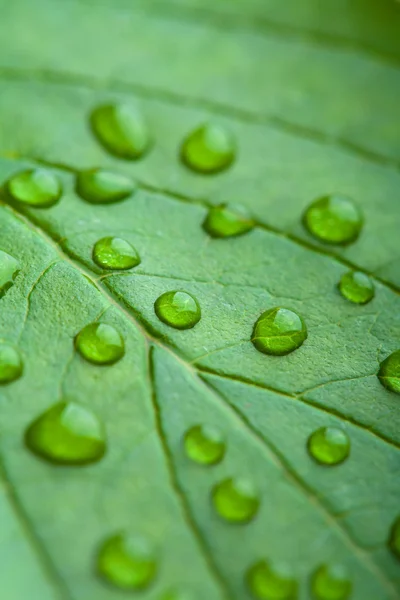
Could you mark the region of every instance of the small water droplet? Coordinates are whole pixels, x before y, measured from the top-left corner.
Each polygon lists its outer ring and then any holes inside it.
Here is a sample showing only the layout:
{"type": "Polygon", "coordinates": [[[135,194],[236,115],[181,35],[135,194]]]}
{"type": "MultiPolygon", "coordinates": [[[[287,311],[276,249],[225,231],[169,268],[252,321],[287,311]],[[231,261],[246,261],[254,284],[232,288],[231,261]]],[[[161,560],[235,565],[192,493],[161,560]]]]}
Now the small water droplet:
{"type": "Polygon", "coordinates": [[[193,170],[205,174],[213,174],[224,170],[230,166],[234,159],[236,151],[234,139],[229,131],[221,125],[213,123],[209,123],[201,126],[189,134],[184,141],[181,148],[181,157],[184,164],[193,170]]]}
{"type": "Polygon", "coordinates": [[[0,298],[4,295],[7,290],[12,286],[15,279],[20,269],[19,262],[15,258],[4,251],[0,250],[0,298]]]}
{"type": "Polygon", "coordinates": [[[230,206],[223,204],[222,205],[211,207],[203,224],[203,227],[210,236],[216,238],[222,238],[242,235],[250,231],[254,228],[255,224],[253,220],[249,215],[245,208],[237,205],[230,206]]]}
{"type": "Polygon", "coordinates": [[[23,369],[23,363],[19,351],[14,347],[8,344],[1,342],[0,345],[0,384],[4,384],[12,382],[18,379],[22,375],[23,369]]]}
{"type": "Polygon", "coordinates": [[[352,302],[358,304],[366,304],[372,300],[375,292],[374,285],[370,277],[364,273],[356,271],[349,271],[342,276],[339,285],[339,290],[343,297],[352,302]]]}
{"type": "Polygon", "coordinates": [[[329,195],[315,200],[307,209],[303,218],[305,226],[309,233],[321,241],[330,244],[347,244],[356,240],[361,230],[363,220],[360,211],[352,199],[339,195],[329,195]]]}
{"type": "Polygon", "coordinates": [[[222,435],[219,429],[213,426],[207,425],[197,425],[188,430],[185,435],[184,442],[184,446],[186,454],[192,461],[205,465],[212,465],[221,461],[225,453],[225,443],[222,435]]]}
{"type": "Polygon", "coordinates": [[[395,521],[392,526],[390,533],[389,542],[388,541],[390,550],[394,553],[400,561],[400,515],[395,521]]]}
{"type": "Polygon", "coordinates": [[[103,169],[90,169],[78,173],[76,180],[76,192],[80,197],[88,202],[95,204],[108,204],[122,201],[132,194],[137,187],[129,177],[103,169]]]}
{"type": "Polygon", "coordinates": [[[123,270],[130,269],[140,264],[140,258],[136,250],[130,243],[123,239],[118,237],[104,237],[96,242],[93,251],[93,259],[96,264],[105,269],[114,270],[123,270]]]}
{"type": "Polygon", "coordinates": [[[382,385],[389,390],[400,394],[400,350],[396,350],[385,359],[380,365],[380,369],[378,373],[378,377],[382,385]]]}
{"type": "Polygon", "coordinates": [[[308,440],[308,449],[312,457],[319,463],[325,465],[336,465],[341,463],[349,456],[350,450],[350,441],[348,435],[341,429],[333,427],[323,427],[313,432],[308,440]]]}
{"type": "Polygon", "coordinates": [[[179,329],[188,329],[194,327],[199,321],[201,317],[201,310],[197,300],[193,296],[186,292],[177,290],[164,293],[155,301],[155,311],[157,316],[161,321],[170,326],[179,329]]]}
{"type": "Polygon", "coordinates": [[[301,346],[307,337],[307,328],[302,318],[296,313],[290,310],[279,307],[275,307],[264,312],[259,318],[256,323],[253,331],[252,342],[259,351],[267,354],[279,356],[288,354],[301,346]]]}
{"type": "Polygon", "coordinates": [[[155,577],[157,569],[157,560],[153,549],[146,539],[137,536],[122,534],[118,534],[111,537],[105,541],[100,550],[97,563],[99,572],[106,581],[120,588],[130,590],[143,589],[149,586],[153,581],[155,577]]]}
{"type": "Polygon", "coordinates": [[[352,584],[344,567],[340,565],[321,565],[315,572],[312,577],[311,585],[313,596],[318,600],[347,600],[350,596],[352,588],[352,584]]]}
{"type": "Polygon", "coordinates": [[[151,143],[149,131],[147,124],[143,116],[135,107],[125,104],[113,104],[98,107],[92,112],[91,119],[91,123],[92,129],[98,140],[110,153],[120,158],[133,160],[141,157],[148,149],[151,143]]]}
{"type": "Polygon", "coordinates": [[[224,519],[231,522],[240,523],[245,523],[250,521],[254,518],[258,511],[260,502],[258,493],[252,482],[246,479],[238,478],[228,478],[217,484],[213,490],[212,497],[214,506],[218,514],[224,519]]]}
{"type": "Polygon", "coordinates": [[[251,567],[246,575],[247,584],[254,598],[261,600],[294,600],[297,596],[297,582],[294,577],[292,572],[286,565],[274,564],[269,561],[262,560],[251,567]]]}
{"type": "Polygon", "coordinates": [[[76,348],[83,357],[90,362],[101,365],[107,365],[115,363],[123,357],[125,350],[124,345],[124,341],[121,335],[113,326],[102,323],[91,323],[83,328],[78,334],[75,339],[76,348]]]}
{"type": "Polygon", "coordinates": [[[62,192],[62,188],[59,180],[50,170],[42,168],[37,168],[18,173],[9,179],[6,183],[5,188],[7,193],[12,200],[28,207],[37,208],[47,208],[56,204],[60,199],[62,192]]]}
{"type": "Polygon", "coordinates": [[[180,589],[172,589],[161,595],[160,600],[195,600],[194,595],[190,592],[188,590],[179,588],[180,589]]]}
{"type": "Polygon", "coordinates": [[[59,402],[48,409],[31,424],[26,431],[25,436],[26,445],[32,452],[50,462],[62,465],[82,465],[99,461],[105,453],[106,445],[104,429],[101,423],[93,412],[81,405],[74,402],[59,402]]]}

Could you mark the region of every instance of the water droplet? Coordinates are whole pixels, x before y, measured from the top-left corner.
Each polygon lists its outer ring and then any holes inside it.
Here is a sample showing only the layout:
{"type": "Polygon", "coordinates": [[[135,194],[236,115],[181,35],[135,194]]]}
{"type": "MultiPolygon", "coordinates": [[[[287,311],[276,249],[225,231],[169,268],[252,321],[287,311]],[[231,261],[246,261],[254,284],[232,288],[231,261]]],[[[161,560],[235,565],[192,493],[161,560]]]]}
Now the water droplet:
{"type": "Polygon", "coordinates": [[[22,374],[23,370],[23,363],[19,351],[14,347],[5,343],[0,343],[0,384],[4,384],[12,382],[19,378],[22,374]]]}
{"type": "Polygon", "coordinates": [[[256,599],[263,600],[294,600],[297,596],[297,582],[294,577],[292,572],[286,565],[274,564],[268,561],[262,560],[251,567],[248,572],[246,578],[248,586],[252,594],[256,599]]]}
{"type": "Polygon", "coordinates": [[[4,295],[7,290],[12,286],[15,279],[20,269],[18,261],[13,257],[4,251],[0,250],[0,298],[4,295]]]}
{"type": "Polygon", "coordinates": [[[118,202],[123,200],[130,196],[137,187],[129,177],[103,169],[90,169],[78,173],[76,180],[76,193],[83,199],[94,204],[108,204],[118,202]]]}
{"type": "Polygon", "coordinates": [[[58,202],[62,194],[62,190],[60,182],[56,176],[50,170],[42,168],[38,168],[20,172],[9,179],[6,184],[6,191],[11,199],[28,207],[37,208],[47,208],[52,206],[58,202]]]}
{"type": "Polygon", "coordinates": [[[320,241],[331,244],[347,244],[356,240],[361,230],[363,220],[359,209],[351,199],[340,195],[330,195],[315,200],[307,209],[304,215],[304,223],[309,232],[320,241]]]}
{"type": "Polygon", "coordinates": [[[195,600],[195,599],[192,593],[185,589],[173,589],[161,595],[160,600],[195,600]]]}
{"type": "Polygon", "coordinates": [[[184,444],[186,455],[195,462],[205,465],[212,465],[221,461],[225,452],[225,443],[221,433],[218,428],[207,425],[197,425],[188,430],[184,439],[184,444]]]}
{"type": "Polygon", "coordinates": [[[394,553],[400,561],[400,515],[395,521],[392,526],[390,533],[389,542],[388,541],[390,550],[394,553]]]}
{"type": "Polygon", "coordinates": [[[62,465],[82,465],[99,461],[104,454],[106,448],[105,435],[102,424],[90,410],[81,405],[74,402],[59,402],[51,407],[36,419],[28,428],[25,435],[26,444],[32,452],[50,462],[62,465]]]}
{"type": "Polygon", "coordinates": [[[203,224],[203,227],[210,236],[216,238],[222,238],[242,235],[250,231],[254,228],[255,224],[244,207],[233,205],[231,206],[223,204],[215,207],[211,207],[203,224]]]}
{"type": "Polygon", "coordinates": [[[228,478],[219,483],[214,487],[212,496],[215,509],[222,518],[228,521],[238,523],[245,523],[251,521],[255,516],[258,511],[260,502],[258,493],[255,488],[252,482],[246,479],[238,478],[228,478]]]}
{"type": "Polygon", "coordinates": [[[133,160],[141,157],[148,149],[151,143],[149,131],[147,124],[141,113],[135,107],[125,104],[114,104],[97,107],[92,113],[91,118],[92,129],[98,140],[110,153],[120,158],[133,160]]]}
{"type": "Polygon", "coordinates": [[[385,359],[380,365],[380,369],[378,373],[378,377],[382,385],[391,391],[395,392],[400,394],[400,350],[396,350],[385,359]]]}
{"type": "Polygon", "coordinates": [[[211,174],[219,172],[229,167],[234,160],[236,151],[234,139],[228,130],[221,125],[213,123],[209,123],[201,126],[187,136],[182,145],[181,150],[181,157],[184,164],[195,171],[205,174],[211,174]]]}
{"type": "Polygon", "coordinates": [[[155,577],[157,569],[157,562],[154,551],[148,541],[138,536],[130,536],[123,534],[118,534],[111,537],[105,541],[100,550],[98,558],[98,571],[108,582],[120,588],[133,590],[146,588],[151,584],[155,577]]]}
{"type": "Polygon", "coordinates": [[[163,294],[155,301],[155,310],[156,314],[161,321],[170,326],[179,329],[186,329],[194,327],[199,321],[201,317],[201,309],[196,299],[188,293],[183,291],[171,291],[163,294]]]}
{"type": "Polygon", "coordinates": [[[373,282],[369,276],[361,272],[355,271],[349,271],[342,276],[339,285],[339,290],[343,297],[352,302],[358,304],[365,304],[369,302],[373,299],[375,291],[373,282]]]}
{"type": "Polygon", "coordinates": [[[123,270],[130,269],[140,264],[140,258],[136,250],[130,243],[123,239],[118,237],[106,237],[97,241],[93,250],[93,259],[101,268],[112,270],[123,270]]]}
{"type": "Polygon", "coordinates": [[[308,449],[312,457],[321,464],[326,465],[336,465],[341,463],[349,456],[350,450],[350,441],[348,435],[341,429],[333,427],[323,427],[313,432],[308,440],[308,449]]]}
{"type": "Polygon", "coordinates": [[[124,345],[124,341],[121,335],[113,326],[102,323],[91,323],[83,328],[76,337],[75,342],[76,348],[83,357],[90,362],[101,365],[112,364],[116,362],[122,358],[125,352],[124,345]]]}
{"type": "Polygon", "coordinates": [[[340,565],[321,565],[315,572],[312,577],[312,582],[311,584],[313,596],[318,600],[347,600],[351,594],[352,584],[344,567],[340,565]]]}
{"type": "Polygon", "coordinates": [[[284,308],[276,307],[266,311],[260,316],[255,325],[252,338],[252,342],[259,351],[267,354],[279,356],[288,354],[301,346],[307,337],[307,328],[302,318],[294,312],[284,308]]]}

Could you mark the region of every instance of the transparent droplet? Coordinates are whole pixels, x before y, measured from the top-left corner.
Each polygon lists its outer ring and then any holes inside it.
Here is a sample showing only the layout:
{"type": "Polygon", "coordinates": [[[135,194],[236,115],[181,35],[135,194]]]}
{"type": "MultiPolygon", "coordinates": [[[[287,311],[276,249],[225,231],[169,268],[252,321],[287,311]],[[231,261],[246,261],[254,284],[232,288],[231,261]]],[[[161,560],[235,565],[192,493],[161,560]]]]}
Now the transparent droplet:
{"type": "Polygon", "coordinates": [[[264,312],[259,318],[256,323],[253,331],[252,342],[259,351],[267,354],[279,356],[288,354],[301,346],[307,337],[307,328],[302,318],[296,313],[290,310],[279,307],[275,307],[264,312]]]}
{"type": "Polygon", "coordinates": [[[4,251],[0,250],[0,298],[4,295],[7,290],[12,286],[17,275],[20,269],[19,262],[15,258],[4,251]]]}
{"type": "Polygon", "coordinates": [[[249,215],[247,211],[242,207],[235,205],[230,206],[225,204],[214,207],[211,207],[203,224],[203,228],[211,237],[220,238],[239,236],[251,231],[255,225],[254,221],[249,215]]]}
{"type": "Polygon", "coordinates": [[[260,501],[258,492],[252,482],[246,479],[238,478],[228,478],[217,484],[213,490],[212,497],[214,506],[218,514],[224,519],[230,522],[237,523],[245,523],[251,521],[258,512],[260,501]]]}
{"type": "Polygon", "coordinates": [[[106,448],[105,432],[102,424],[93,412],[81,405],[74,402],[59,402],[47,410],[31,423],[26,432],[25,437],[26,445],[33,453],[50,462],[61,465],[82,465],[95,462],[101,459],[105,452],[106,448]]]}
{"type": "Polygon", "coordinates": [[[187,431],[184,438],[184,446],[186,454],[191,460],[197,463],[207,465],[215,464],[221,461],[225,453],[225,442],[219,429],[213,426],[207,425],[196,425],[187,431]]]}
{"type": "Polygon", "coordinates": [[[122,358],[125,352],[124,341],[121,335],[113,326],[102,323],[91,323],[83,328],[76,337],[75,342],[76,348],[83,357],[90,362],[101,365],[108,364],[113,364],[122,358]]]}
{"type": "Polygon", "coordinates": [[[47,208],[52,206],[58,202],[62,193],[62,188],[59,180],[54,173],[47,169],[43,168],[37,168],[24,171],[16,174],[8,180],[5,187],[8,194],[12,200],[27,207],[38,208],[47,208]]]}
{"type": "Polygon", "coordinates": [[[92,169],[79,172],[76,179],[76,191],[79,196],[88,202],[95,204],[108,204],[118,202],[124,200],[134,192],[137,187],[129,177],[104,169],[92,169]]]}
{"type": "Polygon", "coordinates": [[[153,549],[147,540],[139,536],[127,535],[122,533],[113,536],[105,541],[100,550],[97,563],[99,574],[109,583],[120,588],[128,590],[137,590],[146,588],[152,583],[156,575],[157,569],[157,559],[153,549]]]}
{"type": "Polygon", "coordinates": [[[149,148],[151,141],[148,126],[142,114],[133,106],[126,104],[111,104],[98,107],[92,112],[91,119],[92,129],[98,140],[110,153],[120,158],[134,160],[140,158],[149,148]]]}
{"type": "Polygon", "coordinates": [[[157,316],[161,321],[170,326],[179,329],[186,329],[194,327],[199,321],[201,317],[201,310],[197,300],[193,296],[186,292],[177,290],[164,293],[155,301],[155,311],[157,316]]]}
{"type": "Polygon", "coordinates": [[[358,304],[365,304],[371,301],[374,296],[375,290],[373,282],[369,276],[364,273],[355,271],[349,271],[342,276],[339,285],[339,290],[343,297],[352,302],[358,304]]]}
{"type": "Polygon", "coordinates": [[[184,164],[193,170],[205,174],[213,174],[224,170],[229,167],[235,158],[236,150],[234,139],[229,131],[221,125],[214,123],[209,123],[201,126],[189,134],[184,141],[181,148],[181,157],[184,164]]]}
{"type": "Polygon", "coordinates": [[[308,449],[311,456],[319,463],[325,465],[336,465],[341,463],[349,456],[350,450],[350,440],[347,434],[341,429],[333,427],[323,427],[313,432],[308,440],[308,449]]]}
{"type": "Polygon", "coordinates": [[[400,515],[393,524],[391,529],[388,544],[389,542],[389,547],[393,554],[400,560],[400,515]]]}
{"type": "Polygon", "coordinates": [[[195,600],[195,597],[189,590],[181,588],[175,588],[165,592],[160,596],[159,600],[195,600]]]}
{"type": "Polygon", "coordinates": [[[352,589],[352,583],[348,576],[346,569],[340,565],[321,565],[315,572],[312,577],[311,586],[313,597],[317,600],[347,600],[350,596],[352,589]]]}
{"type": "Polygon", "coordinates": [[[18,379],[22,375],[23,369],[23,364],[21,356],[18,350],[13,346],[3,342],[0,342],[0,384],[10,383],[18,379]]]}
{"type": "Polygon", "coordinates": [[[383,386],[389,390],[400,394],[400,350],[396,350],[385,359],[380,365],[380,369],[378,373],[378,377],[383,386]]]}
{"type": "Polygon", "coordinates": [[[356,204],[349,198],[339,195],[330,195],[315,200],[307,209],[304,215],[304,223],[310,234],[323,242],[331,244],[347,244],[356,240],[360,233],[363,221],[360,211],[356,204]]]}
{"type": "Polygon", "coordinates": [[[130,269],[140,264],[140,258],[134,247],[127,241],[118,237],[104,237],[96,242],[93,251],[93,259],[96,264],[105,269],[112,270],[123,270],[130,269]]]}
{"type": "Polygon", "coordinates": [[[275,563],[268,561],[262,560],[252,566],[247,573],[246,579],[248,587],[255,599],[262,600],[295,600],[297,597],[297,582],[291,570],[288,566],[275,563]]]}

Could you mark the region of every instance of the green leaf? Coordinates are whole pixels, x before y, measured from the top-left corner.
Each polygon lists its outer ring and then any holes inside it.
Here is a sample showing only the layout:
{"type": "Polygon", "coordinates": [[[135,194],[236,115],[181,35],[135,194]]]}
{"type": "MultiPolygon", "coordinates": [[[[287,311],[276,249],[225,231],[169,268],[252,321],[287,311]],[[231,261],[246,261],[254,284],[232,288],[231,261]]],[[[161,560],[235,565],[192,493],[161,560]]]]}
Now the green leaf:
{"type": "Polygon", "coordinates": [[[178,589],[194,600],[251,600],[248,571],[264,560],[277,592],[257,597],[279,599],[277,589],[320,600],[327,576],[332,599],[368,600],[393,600],[399,597],[400,575],[394,524],[399,516],[400,420],[399,395],[383,386],[377,376],[382,361],[400,347],[399,148],[398,96],[400,89],[399,6],[390,0],[327,1],[322,9],[318,0],[156,1],[136,3],[86,0],[62,2],[17,0],[3,4],[0,25],[0,261],[4,260],[4,287],[0,292],[0,360],[22,356],[12,380],[0,386],[0,593],[8,600],[114,600],[122,592],[101,576],[96,562],[100,549],[113,547],[115,564],[100,569],[122,582],[145,581],[148,587],[131,595],[146,600],[179,600],[178,589]],[[92,110],[119,101],[127,102],[143,113],[153,146],[135,163],[109,154],[90,129],[92,110]],[[324,244],[307,232],[302,220],[305,209],[317,198],[335,193],[350,197],[363,214],[360,237],[347,245],[324,244]],[[194,173],[179,160],[182,141],[202,124],[217,121],[233,135],[237,152],[233,164],[213,176],[194,173]],[[255,323],[263,313],[280,306],[300,317],[308,332],[283,356],[264,354],[252,343],[255,323]],[[307,451],[310,434],[323,428],[344,432],[350,441],[350,456],[331,466],[322,465],[307,451]],[[199,425],[223,446],[206,465],[190,460],[184,444],[186,432],[199,425]],[[352,303],[337,287],[350,268],[369,275],[356,279],[374,290],[365,304],[352,303]],[[40,421],[47,452],[31,452],[25,430],[54,405],[52,428],[40,421]],[[36,167],[50,170],[51,201],[35,200],[40,179],[30,178],[36,167]],[[168,319],[159,320],[153,306],[161,294],[184,290],[176,305],[168,294],[168,319]],[[19,181],[28,186],[30,207],[8,182],[21,172],[29,172],[19,181]],[[77,181],[90,169],[90,203],[77,195],[77,181]],[[233,209],[217,210],[217,236],[206,233],[210,208],[226,204],[233,209]],[[74,452],[48,451],[56,432],[74,452]],[[331,565],[345,567],[345,582],[329,583],[331,565]],[[73,421],[56,419],[72,405],[73,421]],[[180,302],[186,309],[183,321],[174,316],[180,302]],[[134,543],[124,547],[122,533],[133,534],[134,543]],[[229,522],[222,515],[245,515],[241,522],[229,522]],[[76,343],[76,335],[92,322],[94,326],[76,343]],[[218,495],[220,490],[234,490],[236,497],[218,495]]]}

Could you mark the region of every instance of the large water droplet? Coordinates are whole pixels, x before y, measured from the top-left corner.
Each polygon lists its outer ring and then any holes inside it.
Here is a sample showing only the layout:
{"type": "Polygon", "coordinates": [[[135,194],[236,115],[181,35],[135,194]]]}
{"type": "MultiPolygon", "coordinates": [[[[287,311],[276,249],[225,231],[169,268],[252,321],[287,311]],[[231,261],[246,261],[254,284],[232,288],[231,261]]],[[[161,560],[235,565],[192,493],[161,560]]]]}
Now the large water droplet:
{"type": "Polygon", "coordinates": [[[184,444],[186,455],[195,462],[206,465],[212,465],[221,461],[225,452],[225,443],[222,435],[219,429],[213,426],[207,425],[197,425],[188,430],[185,435],[184,444]]]}
{"type": "Polygon", "coordinates": [[[106,446],[104,429],[98,418],[88,409],[81,405],[74,402],[60,402],[50,408],[36,419],[28,428],[25,435],[25,440],[28,447],[32,452],[48,461],[62,465],[81,465],[95,462],[101,459],[105,452],[106,446]]]}
{"type": "Polygon", "coordinates": [[[4,251],[0,250],[0,298],[4,295],[7,290],[12,286],[15,279],[18,273],[20,268],[19,263],[15,258],[4,251]]]}
{"type": "Polygon", "coordinates": [[[109,204],[123,200],[133,193],[137,187],[129,177],[103,169],[92,169],[79,172],[76,179],[76,193],[83,199],[94,204],[109,204]]]}
{"type": "Polygon", "coordinates": [[[338,287],[343,297],[352,302],[358,304],[365,304],[369,302],[373,299],[375,291],[374,284],[369,276],[361,272],[353,271],[349,271],[342,276],[338,287]]]}
{"type": "Polygon", "coordinates": [[[390,549],[396,557],[400,560],[400,515],[395,521],[392,526],[388,543],[390,549]]]}
{"type": "Polygon", "coordinates": [[[91,123],[93,131],[100,143],[112,154],[120,158],[128,159],[132,160],[140,158],[148,149],[151,141],[148,127],[146,122],[142,115],[135,107],[125,104],[114,104],[97,107],[92,113],[91,118],[91,123]]]}
{"type": "Polygon", "coordinates": [[[132,268],[140,264],[140,258],[136,250],[130,243],[123,239],[118,237],[106,237],[97,241],[93,250],[93,260],[102,268],[110,270],[124,270],[132,268]]]}
{"type": "Polygon", "coordinates": [[[50,170],[42,168],[38,168],[20,172],[9,179],[5,185],[6,191],[12,200],[28,207],[37,208],[47,208],[52,206],[58,202],[62,193],[62,188],[59,180],[50,170]]]}
{"type": "Polygon", "coordinates": [[[179,329],[186,329],[194,327],[199,321],[201,317],[201,310],[196,298],[184,291],[171,291],[163,294],[155,301],[155,310],[156,314],[161,321],[170,326],[179,329]]]}
{"type": "Polygon", "coordinates": [[[378,377],[383,386],[392,391],[400,394],[400,350],[396,350],[385,359],[380,365],[380,369],[378,373],[378,377]]]}
{"type": "Polygon", "coordinates": [[[308,440],[308,449],[312,457],[321,464],[326,465],[336,465],[341,463],[349,456],[350,450],[350,440],[346,433],[341,429],[333,427],[323,427],[312,433],[308,440]]]}
{"type": "Polygon", "coordinates": [[[124,341],[121,335],[113,326],[102,323],[91,323],[83,328],[78,334],[75,339],[76,348],[83,357],[90,362],[101,365],[109,364],[113,364],[123,357],[125,351],[124,346],[124,341]]]}
{"type": "Polygon", "coordinates": [[[246,578],[248,587],[255,599],[263,600],[294,600],[297,596],[297,582],[294,577],[292,572],[286,565],[274,564],[269,561],[262,560],[251,567],[248,572],[246,578]]]}
{"type": "Polygon", "coordinates": [[[255,224],[253,220],[249,215],[245,208],[235,205],[230,206],[225,204],[214,207],[211,207],[203,224],[203,227],[210,236],[216,238],[222,238],[242,235],[248,232],[254,228],[255,224]]]}
{"type": "Polygon", "coordinates": [[[22,374],[23,370],[23,363],[19,351],[14,347],[8,344],[0,342],[0,384],[4,384],[12,382],[19,378],[22,374]]]}
{"type": "Polygon", "coordinates": [[[352,199],[339,195],[330,195],[315,200],[307,209],[303,218],[305,226],[312,235],[321,241],[331,244],[347,244],[356,240],[361,230],[363,220],[360,211],[352,199]]]}
{"type": "Polygon", "coordinates": [[[203,125],[188,135],[184,141],[181,148],[181,157],[183,162],[190,168],[198,172],[205,174],[211,174],[219,172],[229,167],[234,160],[236,151],[234,139],[228,130],[220,124],[209,123],[203,125]]]}
{"type": "Polygon", "coordinates": [[[120,588],[130,590],[143,589],[147,587],[151,584],[155,577],[157,569],[157,560],[153,549],[146,539],[138,536],[130,536],[123,534],[118,534],[111,537],[105,541],[100,550],[98,557],[98,571],[108,582],[120,588]]]}
{"type": "Polygon", "coordinates": [[[340,565],[321,565],[315,572],[312,577],[311,586],[313,595],[316,600],[347,600],[350,596],[352,588],[352,584],[344,567],[340,565]]]}
{"type": "Polygon", "coordinates": [[[251,521],[255,516],[258,511],[260,502],[258,493],[252,482],[246,479],[238,478],[228,478],[217,484],[213,490],[212,497],[214,506],[218,514],[224,519],[231,522],[240,523],[245,523],[251,521]]]}
{"type": "Polygon", "coordinates": [[[259,351],[267,354],[280,356],[288,354],[301,346],[307,337],[307,328],[302,318],[296,313],[285,308],[275,307],[264,312],[259,318],[256,323],[253,331],[252,342],[259,351]]]}

